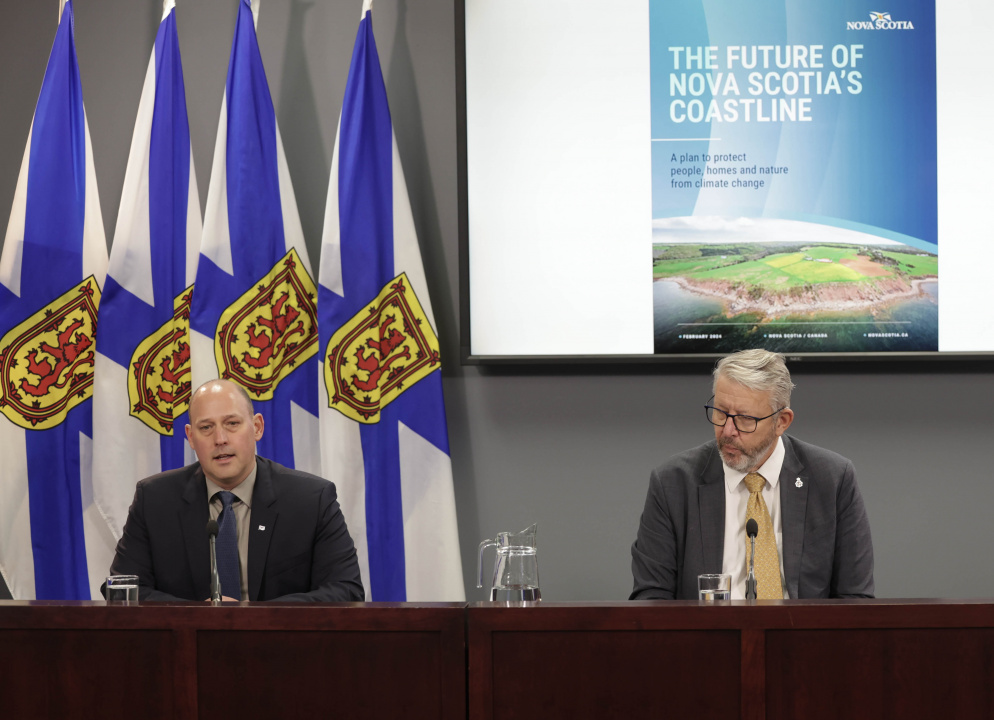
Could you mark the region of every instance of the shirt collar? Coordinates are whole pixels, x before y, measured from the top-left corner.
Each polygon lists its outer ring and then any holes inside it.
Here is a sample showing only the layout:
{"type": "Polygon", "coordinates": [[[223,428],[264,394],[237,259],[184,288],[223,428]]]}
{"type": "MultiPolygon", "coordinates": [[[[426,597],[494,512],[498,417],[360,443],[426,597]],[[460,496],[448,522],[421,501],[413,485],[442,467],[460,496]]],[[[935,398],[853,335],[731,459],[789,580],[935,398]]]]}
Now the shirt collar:
{"type": "MultiPolygon", "coordinates": [[[[253,466],[250,472],[243,482],[234,488],[230,490],[236,497],[240,501],[250,508],[256,478],[258,469],[257,461],[253,466]]],[[[216,493],[225,490],[208,479],[205,474],[205,479],[209,501],[212,501],[216,493]]]]}
{"type": "MultiPolygon", "coordinates": [[[[785,456],[785,450],[782,437],[778,436],[774,449],[770,456],[757,471],[764,477],[774,490],[777,488],[782,467],[785,456]]],[[[722,461],[727,492],[734,492],[743,481],[747,473],[738,471],[731,468],[722,461]]]]}

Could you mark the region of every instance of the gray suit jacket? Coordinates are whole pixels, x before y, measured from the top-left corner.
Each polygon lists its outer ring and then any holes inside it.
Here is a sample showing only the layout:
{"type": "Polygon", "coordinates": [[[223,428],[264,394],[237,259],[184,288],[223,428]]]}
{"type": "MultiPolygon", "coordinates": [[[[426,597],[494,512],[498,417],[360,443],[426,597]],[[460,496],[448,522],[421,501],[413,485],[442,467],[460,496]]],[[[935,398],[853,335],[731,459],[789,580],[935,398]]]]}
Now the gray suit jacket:
{"type": "MultiPolygon", "coordinates": [[[[356,551],[338,503],[334,484],[316,476],[290,469],[259,456],[252,500],[248,558],[248,600],[315,601],[362,601],[364,597],[356,551]]],[[[140,600],[204,600],[210,597],[210,565],[209,542],[206,530],[209,514],[205,477],[199,463],[166,472],[139,481],[110,573],[138,575],[140,600]]]]}
{"type": "MultiPolygon", "coordinates": [[[[789,598],[874,597],[873,554],[869,524],[851,461],[837,454],[784,435],[785,456],[779,481],[784,572],[789,598]]],[[[676,455],[653,471],[637,537],[632,547],[634,587],[629,599],[698,599],[697,575],[722,572],[725,518],[724,470],[714,441],[676,455]]]]}

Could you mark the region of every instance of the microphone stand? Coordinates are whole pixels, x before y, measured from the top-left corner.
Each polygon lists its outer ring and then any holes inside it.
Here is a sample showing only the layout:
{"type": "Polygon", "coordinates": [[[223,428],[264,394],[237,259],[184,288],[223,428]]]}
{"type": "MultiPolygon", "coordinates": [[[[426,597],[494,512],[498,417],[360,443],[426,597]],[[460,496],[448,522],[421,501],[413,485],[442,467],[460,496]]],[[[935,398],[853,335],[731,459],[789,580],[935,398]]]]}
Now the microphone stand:
{"type": "Polygon", "coordinates": [[[219,604],[222,600],[222,591],[217,564],[216,549],[216,537],[219,531],[219,527],[217,521],[213,519],[209,519],[207,523],[206,528],[209,538],[210,561],[211,575],[211,600],[212,604],[219,604]]]}
{"type": "Polygon", "coordinates": [[[746,581],[746,587],[745,598],[748,600],[757,600],[757,581],[754,570],[755,550],[755,535],[750,535],[751,549],[748,574],[746,581]]]}

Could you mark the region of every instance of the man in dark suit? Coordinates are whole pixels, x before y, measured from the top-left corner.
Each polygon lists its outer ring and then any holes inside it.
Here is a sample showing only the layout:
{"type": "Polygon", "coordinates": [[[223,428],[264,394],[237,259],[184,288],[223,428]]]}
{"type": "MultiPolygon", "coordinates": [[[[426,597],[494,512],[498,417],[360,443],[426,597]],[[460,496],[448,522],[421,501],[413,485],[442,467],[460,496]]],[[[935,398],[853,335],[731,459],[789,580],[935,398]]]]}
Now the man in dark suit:
{"type": "Polygon", "coordinates": [[[264,422],[241,387],[229,381],[213,380],[198,388],[191,398],[186,434],[199,462],[181,469],[165,472],[139,481],[110,573],[138,575],[140,600],[206,600],[211,596],[208,520],[229,511],[237,522],[237,565],[228,588],[222,583],[224,599],[300,601],[361,601],[364,597],[355,547],[346,527],[333,483],[256,456],[255,443],[263,436],[264,422]],[[228,493],[229,507],[222,509],[222,491],[228,493]]]}
{"type": "Polygon", "coordinates": [[[782,356],[763,350],[748,350],[723,358],[714,369],[713,397],[705,411],[715,430],[715,440],[673,457],[653,471],[637,537],[631,549],[634,584],[630,599],[698,599],[698,574],[727,573],[732,575],[732,599],[744,597],[750,545],[745,535],[747,517],[755,506],[770,528],[771,577],[765,589],[761,580],[759,598],[874,597],[873,555],[869,524],[851,462],[843,456],[784,435],[794,417],[789,405],[792,384],[782,356]],[[775,578],[779,562],[779,586],[775,578]]]}

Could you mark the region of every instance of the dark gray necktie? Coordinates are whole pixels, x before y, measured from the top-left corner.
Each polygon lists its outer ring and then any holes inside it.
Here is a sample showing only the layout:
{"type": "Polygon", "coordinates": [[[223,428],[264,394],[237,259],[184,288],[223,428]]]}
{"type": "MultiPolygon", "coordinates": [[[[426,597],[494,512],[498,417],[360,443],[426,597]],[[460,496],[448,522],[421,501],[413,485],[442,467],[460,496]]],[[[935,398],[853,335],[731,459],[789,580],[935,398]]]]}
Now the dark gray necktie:
{"type": "Polygon", "coordinates": [[[218,572],[220,580],[222,595],[241,600],[240,579],[240,571],[238,551],[236,519],[232,507],[232,503],[236,498],[234,494],[228,491],[219,492],[224,507],[219,517],[219,530],[216,542],[216,551],[218,572]]]}

